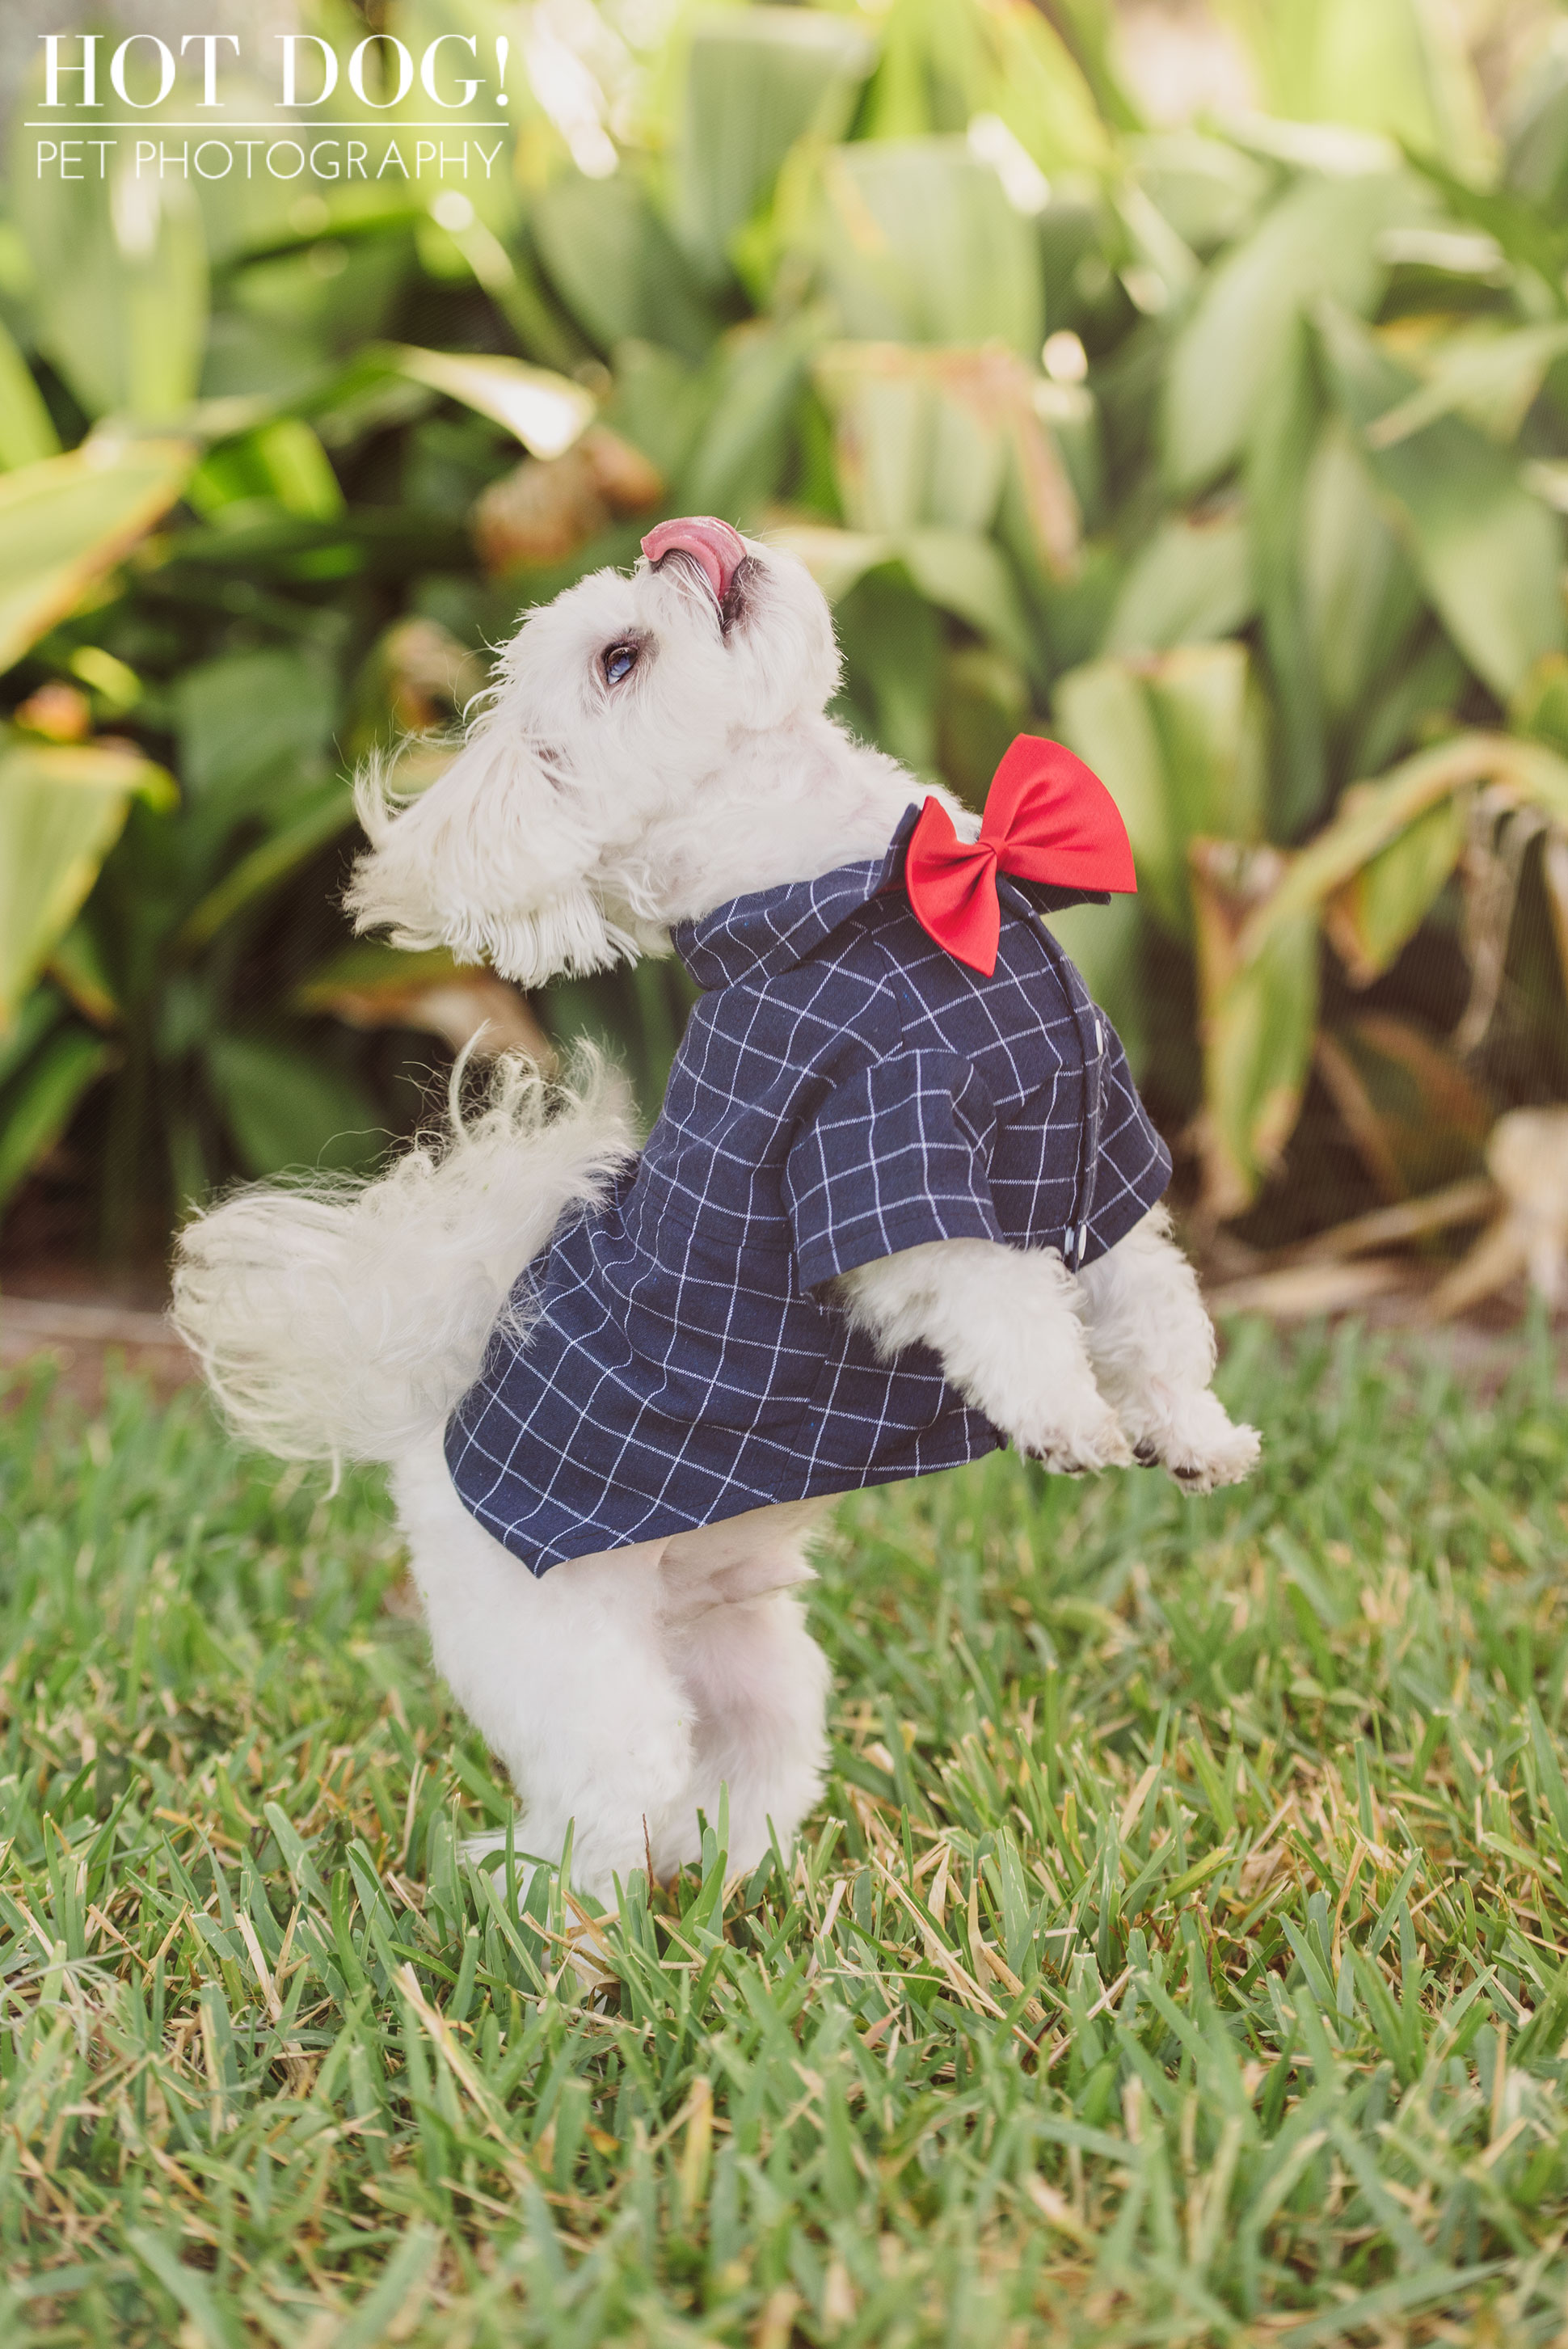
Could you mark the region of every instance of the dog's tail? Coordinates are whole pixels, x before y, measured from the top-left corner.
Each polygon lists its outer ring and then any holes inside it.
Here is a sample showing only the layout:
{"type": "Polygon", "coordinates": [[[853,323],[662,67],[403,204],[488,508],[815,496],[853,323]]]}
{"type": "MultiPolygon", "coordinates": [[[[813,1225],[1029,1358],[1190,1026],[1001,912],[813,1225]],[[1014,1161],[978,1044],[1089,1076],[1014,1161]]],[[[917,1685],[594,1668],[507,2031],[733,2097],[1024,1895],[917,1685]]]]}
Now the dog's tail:
{"type": "Polygon", "coordinates": [[[523,1266],[543,1247],[568,1206],[601,1195],[634,1151],[624,1085],[588,1054],[576,1062],[570,1089],[550,1087],[532,1063],[511,1056],[497,1061],[483,1107],[464,1116],[458,1102],[462,1069],[453,1071],[449,1132],[422,1141],[376,1180],[333,1179],[241,1190],[193,1219],[179,1238],[172,1314],[233,1429],[245,1440],[284,1459],[390,1460],[440,1423],[479,1372],[487,1340],[523,1266]]]}

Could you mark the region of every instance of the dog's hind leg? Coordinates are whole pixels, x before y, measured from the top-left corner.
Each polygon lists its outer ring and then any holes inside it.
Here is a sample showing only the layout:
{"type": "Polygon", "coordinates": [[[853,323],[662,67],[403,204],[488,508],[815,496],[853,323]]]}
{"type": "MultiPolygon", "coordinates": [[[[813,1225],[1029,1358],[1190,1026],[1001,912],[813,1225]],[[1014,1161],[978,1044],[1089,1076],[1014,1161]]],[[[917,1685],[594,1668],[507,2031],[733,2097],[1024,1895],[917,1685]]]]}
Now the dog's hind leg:
{"type": "Polygon", "coordinates": [[[470,1516],[453,1489],[437,1436],[398,1464],[394,1486],[437,1664],[461,1706],[507,1767],[522,1803],[518,1847],[555,1863],[573,1831],[572,1876],[577,1887],[611,1904],[616,1876],[624,1882],[652,1856],[656,1874],[667,1874],[697,1849],[689,1794],[693,1749],[690,1698],[665,1659],[660,1627],[659,1563],[665,1543],[646,1543],[564,1563],[537,1579],[470,1516]]]}
{"type": "Polygon", "coordinates": [[[772,1834],[786,1853],[820,1793],[826,1753],[825,1706],[830,1677],[826,1658],[806,1628],[803,1608],[792,1587],[813,1578],[805,1550],[831,1503],[814,1501],[767,1508],[674,1538],[661,1565],[665,1654],[690,1697],[694,1755],[687,1800],[693,1821],[699,1807],[712,1826],[718,1823],[721,1789],[727,1788],[730,1868],[750,1868],[767,1853],[772,1834]]]}

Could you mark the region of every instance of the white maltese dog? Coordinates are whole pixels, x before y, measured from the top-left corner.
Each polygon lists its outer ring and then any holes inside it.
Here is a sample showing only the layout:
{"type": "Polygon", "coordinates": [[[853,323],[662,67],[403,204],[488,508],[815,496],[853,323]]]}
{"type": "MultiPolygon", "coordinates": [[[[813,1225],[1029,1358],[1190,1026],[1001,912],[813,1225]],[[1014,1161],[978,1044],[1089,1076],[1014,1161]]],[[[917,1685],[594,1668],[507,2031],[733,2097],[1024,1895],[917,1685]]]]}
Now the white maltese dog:
{"type": "MultiPolygon", "coordinates": [[[[994,885],[995,969],[944,948],[915,917],[912,829],[923,787],[827,717],[840,667],[825,598],[793,557],[705,519],[660,525],[634,574],[597,573],[526,618],[460,753],[430,789],[404,804],[373,776],[358,802],[370,843],[349,893],[357,919],[411,948],[444,945],[526,987],[676,947],[702,989],[646,1151],[636,1154],[617,1086],[592,1070],[562,1098],[523,1062],[499,1063],[486,1106],[369,1184],[241,1191],[191,1224],[181,1240],[174,1312],[238,1432],[282,1457],[387,1462],[438,1666],[511,1774],[524,1806],[519,1846],[557,1861],[571,1832],[574,1879],[599,1899],[646,1861],[661,1878],[694,1857],[727,1788],[730,1864],[745,1868],[794,1836],[821,1785],[828,1668],[802,1618],[808,1547],[836,1492],[951,1464],[1007,1442],[1059,1472],[1161,1463],[1194,1493],[1243,1477],[1259,1447],[1212,1395],[1213,1331],[1159,1201],[1169,1170],[1109,1030],[1038,916],[1055,898],[1003,877],[994,885]]],[[[976,821],[938,792],[920,821],[972,843],[976,821]]]]}

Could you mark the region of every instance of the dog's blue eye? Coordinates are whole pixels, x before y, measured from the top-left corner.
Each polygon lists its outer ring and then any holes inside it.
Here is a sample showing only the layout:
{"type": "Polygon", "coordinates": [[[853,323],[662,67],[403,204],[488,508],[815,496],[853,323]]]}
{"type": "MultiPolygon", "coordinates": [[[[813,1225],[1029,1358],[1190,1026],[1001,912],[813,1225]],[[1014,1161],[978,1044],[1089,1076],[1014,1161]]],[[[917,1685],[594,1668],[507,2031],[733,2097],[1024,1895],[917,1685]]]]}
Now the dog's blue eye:
{"type": "Polygon", "coordinates": [[[603,655],[603,668],[607,684],[617,685],[629,674],[635,665],[638,657],[638,647],[624,643],[610,647],[603,655]]]}

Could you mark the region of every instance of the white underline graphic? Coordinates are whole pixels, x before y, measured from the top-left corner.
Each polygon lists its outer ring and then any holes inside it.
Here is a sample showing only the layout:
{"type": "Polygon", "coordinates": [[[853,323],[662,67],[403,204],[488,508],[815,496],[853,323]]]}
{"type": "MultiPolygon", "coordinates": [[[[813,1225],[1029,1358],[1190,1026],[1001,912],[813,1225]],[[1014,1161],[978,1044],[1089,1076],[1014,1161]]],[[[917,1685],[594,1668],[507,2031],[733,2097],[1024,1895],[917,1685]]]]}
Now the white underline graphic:
{"type": "Polygon", "coordinates": [[[55,130],[120,129],[150,132],[178,129],[222,132],[232,129],[251,129],[343,135],[374,130],[506,129],[513,127],[511,121],[477,121],[471,120],[357,122],[340,124],[263,121],[141,121],[121,122],[93,118],[71,123],[61,120],[26,121],[22,127],[55,130]]]}

